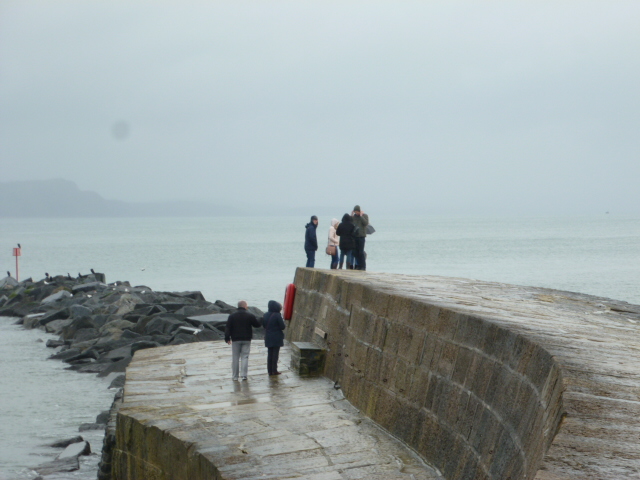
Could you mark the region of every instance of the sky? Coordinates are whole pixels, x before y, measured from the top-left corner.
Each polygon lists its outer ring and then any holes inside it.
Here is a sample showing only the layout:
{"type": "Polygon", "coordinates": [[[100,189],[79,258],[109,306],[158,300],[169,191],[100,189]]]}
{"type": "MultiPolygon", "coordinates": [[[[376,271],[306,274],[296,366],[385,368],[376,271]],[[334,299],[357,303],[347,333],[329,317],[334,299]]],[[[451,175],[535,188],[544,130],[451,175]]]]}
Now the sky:
{"type": "Polygon", "coordinates": [[[330,207],[345,213],[358,203],[366,213],[485,214],[640,214],[640,2],[634,1],[294,1],[233,1],[143,2],[138,0],[78,1],[0,0],[0,182],[65,178],[108,199],[131,201],[195,200],[265,211],[330,207]]]}

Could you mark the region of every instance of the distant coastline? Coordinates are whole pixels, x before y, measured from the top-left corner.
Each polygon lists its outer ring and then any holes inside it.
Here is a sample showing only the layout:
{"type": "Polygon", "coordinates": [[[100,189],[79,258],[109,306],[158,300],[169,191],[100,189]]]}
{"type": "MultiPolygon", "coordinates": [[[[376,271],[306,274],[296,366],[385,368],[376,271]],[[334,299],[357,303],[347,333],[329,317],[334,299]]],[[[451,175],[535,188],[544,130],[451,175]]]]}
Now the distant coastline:
{"type": "Polygon", "coordinates": [[[125,217],[218,216],[235,215],[240,213],[236,208],[195,201],[133,202],[105,199],[96,192],[80,190],[74,182],[62,179],[53,180],[0,182],[0,217],[11,218],[50,218],[99,217],[125,217]]]}

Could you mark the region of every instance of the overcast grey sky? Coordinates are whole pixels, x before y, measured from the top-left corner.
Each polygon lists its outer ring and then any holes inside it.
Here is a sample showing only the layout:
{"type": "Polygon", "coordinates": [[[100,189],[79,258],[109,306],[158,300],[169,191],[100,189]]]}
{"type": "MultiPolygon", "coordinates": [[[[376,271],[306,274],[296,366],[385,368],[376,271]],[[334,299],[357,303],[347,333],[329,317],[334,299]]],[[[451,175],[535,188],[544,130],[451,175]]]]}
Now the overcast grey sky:
{"type": "Polygon", "coordinates": [[[233,205],[344,206],[344,212],[359,202],[367,212],[420,211],[437,214],[640,213],[640,1],[434,1],[430,2],[280,1],[177,2],[0,0],[0,181],[65,178],[110,199],[133,201],[199,199],[233,205]]]}

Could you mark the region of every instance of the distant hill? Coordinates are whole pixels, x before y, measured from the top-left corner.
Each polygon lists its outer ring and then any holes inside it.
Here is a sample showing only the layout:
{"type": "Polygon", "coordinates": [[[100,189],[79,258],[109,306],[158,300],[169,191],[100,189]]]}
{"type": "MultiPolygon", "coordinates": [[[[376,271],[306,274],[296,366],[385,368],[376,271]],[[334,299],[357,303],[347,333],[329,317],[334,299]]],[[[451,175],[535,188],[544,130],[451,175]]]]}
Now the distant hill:
{"type": "Polygon", "coordinates": [[[0,182],[0,217],[130,217],[153,216],[213,216],[236,215],[240,213],[237,209],[200,202],[186,201],[175,201],[143,203],[136,203],[105,199],[95,192],[80,190],[74,182],[61,179],[33,181],[0,182]]]}

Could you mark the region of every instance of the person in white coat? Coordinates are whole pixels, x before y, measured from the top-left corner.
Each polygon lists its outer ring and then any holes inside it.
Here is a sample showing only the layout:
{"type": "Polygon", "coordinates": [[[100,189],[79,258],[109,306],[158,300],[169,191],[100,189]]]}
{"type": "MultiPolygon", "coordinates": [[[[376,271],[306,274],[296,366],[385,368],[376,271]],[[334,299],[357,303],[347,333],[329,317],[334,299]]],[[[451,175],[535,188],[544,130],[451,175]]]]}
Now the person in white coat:
{"type": "Polygon", "coordinates": [[[331,256],[331,262],[330,269],[337,269],[339,261],[339,253],[338,249],[339,243],[339,238],[336,233],[339,222],[337,219],[333,218],[331,221],[331,225],[329,229],[328,240],[328,247],[333,246],[333,253],[331,256]]]}

